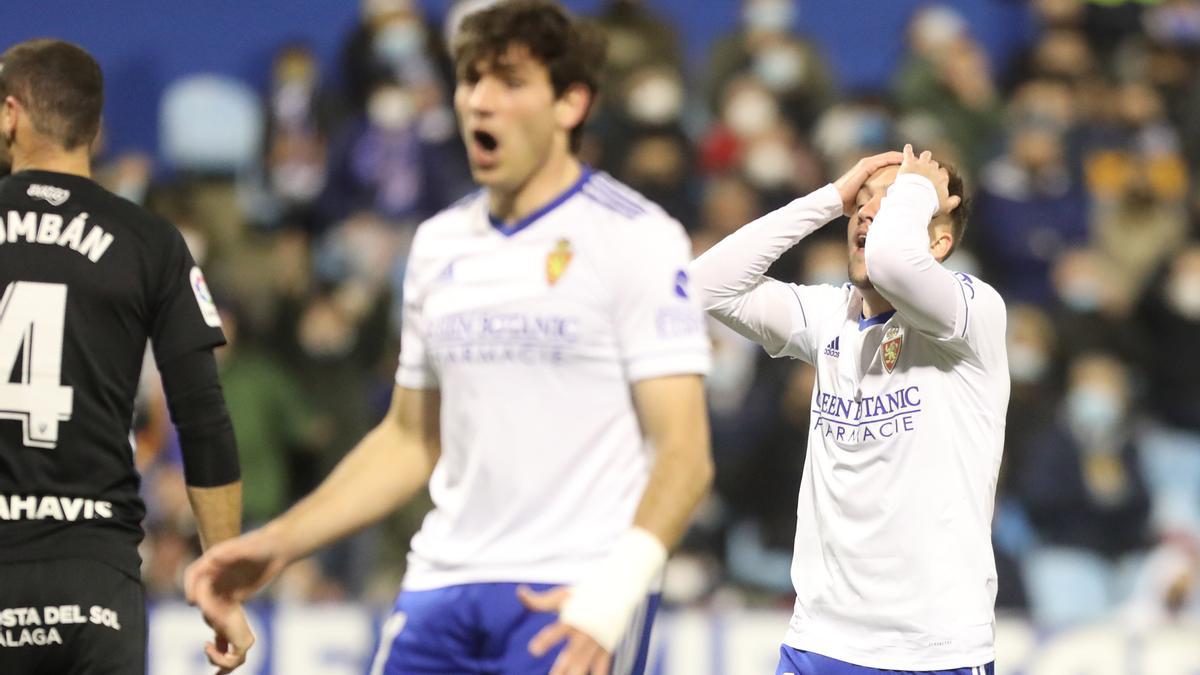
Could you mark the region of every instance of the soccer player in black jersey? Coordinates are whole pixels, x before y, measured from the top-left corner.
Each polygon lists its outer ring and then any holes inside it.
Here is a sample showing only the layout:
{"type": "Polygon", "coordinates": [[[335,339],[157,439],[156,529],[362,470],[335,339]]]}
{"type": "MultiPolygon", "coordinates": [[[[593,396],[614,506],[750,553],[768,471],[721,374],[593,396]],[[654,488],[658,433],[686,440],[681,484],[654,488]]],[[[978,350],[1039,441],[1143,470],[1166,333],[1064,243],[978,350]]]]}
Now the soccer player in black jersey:
{"type": "MultiPolygon", "coordinates": [[[[81,48],[55,39],[16,44],[0,56],[0,158],[11,163],[12,174],[0,181],[0,650],[0,674],[41,675],[144,673],[146,620],[138,551],[144,513],[130,439],[134,398],[147,340],[152,344],[182,448],[188,492],[204,546],[238,535],[240,529],[241,487],[235,442],[211,350],[224,342],[220,322],[202,274],[174,226],[101,188],[90,177],[89,151],[100,124],[104,90],[99,65],[81,48]]],[[[235,605],[205,652],[224,674],[240,665],[253,639],[240,608],[235,605]]]]}

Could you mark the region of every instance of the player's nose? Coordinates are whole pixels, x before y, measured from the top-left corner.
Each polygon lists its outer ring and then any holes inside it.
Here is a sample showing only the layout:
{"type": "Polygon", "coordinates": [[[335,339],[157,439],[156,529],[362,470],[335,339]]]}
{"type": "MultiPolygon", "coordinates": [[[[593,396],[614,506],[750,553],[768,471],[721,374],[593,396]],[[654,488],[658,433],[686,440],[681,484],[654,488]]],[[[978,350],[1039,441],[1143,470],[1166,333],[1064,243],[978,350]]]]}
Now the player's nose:
{"type": "Polygon", "coordinates": [[[467,97],[467,105],[470,112],[485,113],[492,112],[498,87],[493,78],[483,77],[471,87],[467,97]]]}

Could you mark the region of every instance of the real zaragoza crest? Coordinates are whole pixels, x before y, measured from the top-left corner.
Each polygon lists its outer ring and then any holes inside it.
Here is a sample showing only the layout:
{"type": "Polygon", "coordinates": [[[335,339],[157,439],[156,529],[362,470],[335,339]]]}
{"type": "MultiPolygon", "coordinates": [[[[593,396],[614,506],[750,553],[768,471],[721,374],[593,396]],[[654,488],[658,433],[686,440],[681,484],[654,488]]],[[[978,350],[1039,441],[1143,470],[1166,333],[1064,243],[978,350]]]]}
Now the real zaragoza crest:
{"type": "Polygon", "coordinates": [[[546,261],[546,275],[548,283],[552,286],[558,281],[565,272],[573,256],[569,240],[564,238],[559,240],[556,244],[554,250],[548,254],[546,261]]]}
{"type": "Polygon", "coordinates": [[[897,326],[889,326],[885,332],[881,346],[882,361],[886,371],[891,374],[898,360],[901,352],[903,335],[901,327],[897,326]]]}

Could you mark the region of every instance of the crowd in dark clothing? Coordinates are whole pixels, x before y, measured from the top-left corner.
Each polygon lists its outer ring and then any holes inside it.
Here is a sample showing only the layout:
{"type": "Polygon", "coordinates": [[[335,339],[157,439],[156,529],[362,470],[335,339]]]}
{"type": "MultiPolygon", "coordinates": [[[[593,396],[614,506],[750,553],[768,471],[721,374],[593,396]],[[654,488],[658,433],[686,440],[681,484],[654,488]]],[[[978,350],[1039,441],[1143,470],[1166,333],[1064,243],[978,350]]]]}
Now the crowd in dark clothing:
{"type": "MultiPolygon", "coordinates": [[[[1012,401],[994,525],[1002,608],[1027,611],[1046,626],[1071,625],[1135,605],[1177,611],[1200,604],[1200,323],[1200,4],[1183,2],[1111,7],[1057,0],[1030,3],[1040,28],[1022,53],[993,64],[972,27],[950,5],[921,8],[908,24],[909,48],[884,91],[844,91],[818,46],[796,30],[796,5],[788,0],[744,0],[742,19],[695,70],[687,69],[675,31],[645,2],[610,0],[596,16],[611,37],[609,72],[583,141],[582,158],[650,197],[683,223],[699,253],[749,220],[829,182],[860,157],[910,142],[957,166],[967,179],[972,212],[963,245],[945,264],[994,284],[1007,302],[1012,401]],[[1153,589],[1181,587],[1185,601],[1164,604],[1153,589]],[[1165,551],[1186,562],[1182,568],[1147,564],[1165,551]]],[[[406,254],[415,226],[473,188],[452,111],[453,71],[445,46],[451,26],[434,26],[406,0],[368,1],[339,63],[321,64],[302,43],[280,47],[258,114],[261,142],[221,165],[176,153],[163,181],[144,158],[106,158],[101,180],[175,221],[209,276],[232,333],[220,361],[243,456],[248,524],[263,523],[313,487],[385,410],[398,348],[399,298],[406,254]]],[[[667,574],[668,601],[698,603],[734,596],[747,603],[790,604],[789,562],[814,375],[804,363],[768,359],[761,350],[714,323],[715,366],[708,382],[718,483],[667,574]]],[[[194,543],[172,462],[172,431],[150,377],[138,434],[152,531],[144,552],[152,591],[171,595],[194,543]]],[[[407,541],[428,502],[419,501],[385,525],[292,570],[278,592],[308,598],[371,597],[372,588],[394,589],[407,541]]],[[[845,283],[844,229],[833,225],[778,261],[771,274],[796,283],[845,283]]],[[[178,147],[207,147],[203,137],[178,147]]]]}

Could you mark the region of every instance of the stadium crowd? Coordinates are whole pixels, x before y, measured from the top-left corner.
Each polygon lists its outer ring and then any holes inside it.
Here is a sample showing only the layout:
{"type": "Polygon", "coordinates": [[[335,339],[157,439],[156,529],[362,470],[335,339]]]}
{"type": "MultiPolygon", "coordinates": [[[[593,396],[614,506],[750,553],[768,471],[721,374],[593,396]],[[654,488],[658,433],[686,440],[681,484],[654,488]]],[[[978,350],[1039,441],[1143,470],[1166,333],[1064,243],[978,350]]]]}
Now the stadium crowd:
{"type": "MultiPolygon", "coordinates": [[[[609,34],[609,73],[585,138],[584,157],[662,205],[690,231],[697,254],[748,221],[826,183],[860,157],[911,142],[967,175],[972,211],[963,248],[946,262],[950,268],[979,275],[998,288],[1008,304],[1008,353],[1013,390],[994,529],[1001,609],[1029,613],[1040,627],[1057,628],[1121,613],[1139,623],[1200,611],[1200,131],[1200,3],[1185,0],[1107,7],[1068,0],[1036,0],[1039,33],[1009,63],[991,63],[971,27],[950,5],[928,5],[910,19],[907,51],[885,91],[846,91],[816,45],[795,30],[791,0],[744,0],[741,23],[715,45],[702,69],[687,70],[675,30],[655,15],[652,2],[610,0],[597,17],[609,34]]],[[[223,385],[241,449],[247,526],[265,522],[313,487],[386,409],[399,347],[400,293],[407,249],[417,223],[473,190],[450,106],[454,77],[444,48],[457,16],[482,2],[461,1],[444,26],[432,24],[407,0],[364,0],[360,26],[346,38],[340,63],[322,64],[304,43],[283,44],[274,55],[268,91],[209,75],[170,86],[160,107],[165,168],[139,155],[101,156],[103,184],[176,222],[212,285],[230,344],[218,352],[223,385]]],[[[668,571],[666,599],[677,604],[790,606],[789,566],[813,381],[812,368],[797,361],[771,360],[757,347],[714,322],[715,365],[709,381],[717,486],[668,571]]],[[[149,508],[143,570],[152,596],[177,597],[183,567],[198,551],[169,418],[149,360],[137,429],[138,458],[149,508]]],[[[287,572],[274,595],[312,601],[351,598],[389,603],[426,502],[287,572]]],[[[835,226],[778,261],[773,276],[809,285],[846,283],[846,246],[835,226]]]]}

